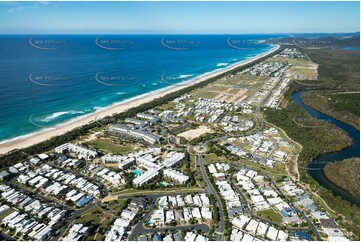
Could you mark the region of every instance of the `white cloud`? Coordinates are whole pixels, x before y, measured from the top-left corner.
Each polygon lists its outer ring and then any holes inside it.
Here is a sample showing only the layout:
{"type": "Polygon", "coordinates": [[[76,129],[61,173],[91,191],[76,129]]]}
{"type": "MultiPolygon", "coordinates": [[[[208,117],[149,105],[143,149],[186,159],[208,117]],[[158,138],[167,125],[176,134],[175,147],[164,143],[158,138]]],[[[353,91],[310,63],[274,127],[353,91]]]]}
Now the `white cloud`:
{"type": "Polygon", "coordinates": [[[40,1],[39,2],[33,3],[30,5],[26,3],[22,2],[23,3],[16,2],[12,2],[15,4],[12,4],[13,7],[10,8],[6,11],[10,13],[15,12],[21,11],[25,9],[35,9],[42,5],[46,5],[51,4],[50,2],[40,1]],[[13,6],[15,5],[17,5],[17,6],[13,6]]]}

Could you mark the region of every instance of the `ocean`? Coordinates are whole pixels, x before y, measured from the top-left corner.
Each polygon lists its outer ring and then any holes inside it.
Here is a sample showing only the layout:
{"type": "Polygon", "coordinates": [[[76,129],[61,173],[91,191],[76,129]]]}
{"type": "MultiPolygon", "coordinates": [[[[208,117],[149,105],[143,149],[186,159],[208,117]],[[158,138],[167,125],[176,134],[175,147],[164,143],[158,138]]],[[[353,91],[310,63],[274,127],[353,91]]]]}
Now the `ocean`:
{"type": "Polygon", "coordinates": [[[0,142],[26,135],[61,124],[72,119],[95,112],[108,106],[147,93],[187,81],[205,74],[251,58],[270,50],[273,46],[260,41],[270,38],[282,37],[279,35],[127,35],[0,35],[0,142]]]}

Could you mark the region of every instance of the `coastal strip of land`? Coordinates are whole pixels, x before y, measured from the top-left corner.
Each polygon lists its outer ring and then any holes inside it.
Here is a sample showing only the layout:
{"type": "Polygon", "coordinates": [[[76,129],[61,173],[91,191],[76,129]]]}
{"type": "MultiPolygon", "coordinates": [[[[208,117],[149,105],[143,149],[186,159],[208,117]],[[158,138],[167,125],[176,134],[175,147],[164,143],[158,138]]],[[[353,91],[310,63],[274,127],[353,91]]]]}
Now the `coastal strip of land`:
{"type": "Polygon", "coordinates": [[[75,119],[60,125],[53,128],[43,130],[21,137],[19,137],[0,143],[0,154],[4,154],[15,149],[25,148],[47,140],[53,137],[61,135],[74,129],[93,122],[114,114],[123,112],[129,109],[151,101],[155,99],[163,97],[163,96],[182,89],[207,80],[214,77],[218,76],[233,70],[240,68],[271,54],[277,51],[280,47],[279,45],[275,45],[275,47],[270,50],[251,59],[234,64],[228,67],[203,76],[190,82],[180,85],[175,84],[161,90],[137,97],[131,100],[125,101],[115,105],[110,106],[104,110],[100,110],[91,114],[75,119]]]}

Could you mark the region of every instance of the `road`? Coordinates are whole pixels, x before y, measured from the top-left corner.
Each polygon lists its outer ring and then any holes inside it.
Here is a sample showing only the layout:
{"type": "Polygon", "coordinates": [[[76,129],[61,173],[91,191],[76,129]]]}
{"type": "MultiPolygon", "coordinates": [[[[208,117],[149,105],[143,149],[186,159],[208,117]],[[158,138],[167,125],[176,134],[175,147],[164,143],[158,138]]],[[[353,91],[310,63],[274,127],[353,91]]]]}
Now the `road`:
{"type": "Polygon", "coordinates": [[[65,225],[60,228],[57,232],[57,235],[51,239],[54,241],[58,241],[64,234],[69,226],[73,223],[76,218],[89,209],[95,206],[100,204],[101,203],[99,200],[88,205],[83,208],[79,209],[75,211],[74,212],[69,220],[67,220],[65,225]]]}
{"type": "MultiPolygon", "coordinates": [[[[153,198],[158,198],[164,196],[171,196],[182,195],[186,195],[192,193],[201,193],[205,191],[201,189],[200,190],[194,191],[179,191],[171,192],[173,191],[159,193],[149,194],[144,194],[143,196],[153,198]]],[[[117,199],[131,199],[138,196],[142,196],[141,194],[136,194],[138,195],[119,195],[118,194],[117,199]]]]}
{"type": "MultiPolygon", "coordinates": [[[[58,202],[43,195],[39,193],[36,193],[29,189],[18,185],[14,182],[15,177],[5,182],[8,184],[14,187],[19,190],[24,192],[28,194],[34,194],[32,196],[44,201],[46,201],[50,204],[54,204],[58,207],[73,213],[70,219],[66,221],[66,224],[59,229],[56,234],[58,234],[51,239],[54,241],[56,241],[60,239],[64,234],[69,226],[73,223],[76,218],[89,209],[101,203],[101,201],[95,201],[92,203],[84,207],[79,209],[75,209],[67,205],[58,202]]],[[[108,190],[105,185],[100,182],[99,182],[92,178],[89,178],[91,181],[101,186],[103,186],[103,188],[106,194],[108,194],[108,190]]],[[[84,176],[79,172],[75,172],[78,175],[84,176]]],[[[58,168],[58,166],[57,166],[53,164],[52,165],[58,168]]],[[[60,169],[65,169],[63,168],[59,167],[60,169]]],[[[74,173],[74,171],[70,171],[72,172],[74,173]]],[[[4,237],[8,235],[6,235],[6,233],[4,237]]],[[[11,237],[8,236],[10,239],[11,237]]]]}
{"type": "Polygon", "coordinates": [[[145,230],[143,232],[147,233],[151,233],[158,232],[166,230],[168,231],[179,230],[186,229],[190,229],[193,231],[197,230],[201,230],[202,233],[206,233],[210,230],[209,229],[208,225],[204,224],[194,224],[194,225],[177,226],[167,227],[159,228],[155,228],[143,229],[145,230]]]}
{"type": "Polygon", "coordinates": [[[204,165],[203,159],[201,154],[198,154],[196,158],[196,163],[200,168],[201,174],[205,183],[206,190],[208,194],[213,194],[216,199],[216,204],[214,204],[218,207],[219,213],[219,218],[220,220],[217,225],[217,229],[215,231],[216,237],[215,235],[215,240],[218,241],[223,241],[224,223],[224,215],[223,210],[221,204],[221,199],[218,194],[214,189],[207,175],[204,165]]]}
{"type": "Polygon", "coordinates": [[[278,149],[279,145],[279,144],[274,138],[270,137],[269,137],[271,141],[275,144],[275,146],[272,150],[267,156],[267,159],[272,159],[272,157],[276,150],[278,149]]]}
{"type": "MultiPolygon", "coordinates": [[[[181,193],[173,194],[175,193],[171,193],[169,194],[160,194],[148,195],[145,197],[150,198],[151,198],[152,201],[147,210],[147,211],[134,227],[131,230],[131,232],[127,239],[130,241],[135,241],[138,235],[162,231],[167,230],[171,231],[172,230],[176,230],[187,229],[191,228],[193,230],[200,230],[205,233],[209,231],[209,229],[208,225],[204,224],[199,224],[180,226],[170,226],[159,228],[148,228],[144,227],[145,221],[149,218],[153,211],[156,206],[156,202],[159,197],[171,195],[185,195],[190,193],[181,193]]],[[[127,196],[121,196],[121,199],[130,198],[127,196]]]]}
{"type": "Polygon", "coordinates": [[[0,240],[3,241],[16,241],[16,239],[12,238],[12,237],[5,233],[0,231],[0,240]]]}
{"type": "Polygon", "coordinates": [[[288,203],[292,205],[292,206],[296,211],[298,215],[301,215],[302,219],[303,219],[307,222],[309,226],[309,230],[313,232],[313,233],[317,238],[320,242],[321,238],[321,237],[317,229],[312,222],[301,210],[294,206],[292,202],[288,199],[286,197],[282,191],[270,176],[264,173],[263,173],[271,182],[278,191],[280,195],[286,198],[288,203]]]}
{"type": "MultiPolygon", "coordinates": [[[[209,231],[209,226],[205,224],[201,224],[155,228],[147,228],[143,226],[145,222],[153,212],[156,206],[156,199],[162,196],[184,194],[180,192],[181,193],[168,193],[146,195],[146,197],[151,198],[151,204],[148,205],[146,213],[144,215],[132,229],[128,237],[128,240],[134,241],[140,233],[141,234],[156,232],[167,230],[178,230],[185,229],[200,230],[205,233],[209,231]]],[[[224,223],[225,219],[223,210],[221,204],[221,199],[210,181],[206,171],[205,164],[201,154],[196,155],[196,163],[200,168],[202,177],[205,182],[205,192],[214,196],[216,200],[214,205],[217,206],[220,214],[220,221],[216,224],[217,228],[215,230],[215,240],[220,241],[224,240],[223,234],[224,230],[224,223]]],[[[91,208],[101,203],[100,201],[96,201],[83,208],[76,210],[68,206],[61,204],[46,197],[38,193],[36,196],[47,201],[50,201],[60,206],[64,207],[73,212],[69,220],[67,220],[65,225],[60,228],[57,232],[58,235],[52,238],[52,240],[58,240],[63,236],[69,226],[73,223],[76,218],[91,208]]],[[[250,216],[270,224],[275,224],[275,223],[260,217],[254,214],[246,198],[239,188],[234,184],[233,179],[234,172],[230,174],[230,183],[233,189],[242,197],[243,203],[247,205],[247,211],[250,216]]],[[[264,126],[262,116],[260,111],[261,107],[271,96],[273,92],[270,92],[268,96],[256,107],[255,115],[259,124],[256,130],[247,135],[260,133],[263,129],[264,126]]],[[[300,231],[304,230],[307,231],[312,230],[319,240],[320,236],[317,230],[312,223],[303,213],[303,212],[295,208],[302,217],[310,225],[309,229],[288,228],[289,231],[300,231]]],[[[92,178],[88,179],[104,188],[105,196],[108,195],[108,190],[105,185],[92,178]]],[[[232,136],[226,132],[226,135],[224,136],[211,139],[202,144],[205,145],[209,142],[227,138],[232,136]]],[[[280,195],[284,195],[277,185],[267,174],[262,174],[270,179],[271,183],[276,187],[280,195]]],[[[120,195],[117,199],[129,199],[134,198],[134,196],[120,195]]],[[[228,112],[224,112],[217,120],[219,123],[228,112]]],[[[76,174],[76,175],[84,177],[84,175],[78,171],[69,171],[76,174]]],[[[20,189],[33,193],[33,192],[20,186],[13,184],[15,186],[20,189]]],[[[9,240],[14,239],[9,236],[2,233],[3,237],[9,240]]],[[[54,164],[52,165],[63,170],[67,170],[62,167],[59,167],[54,164]]],[[[270,154],[270,157],[277,148],[277,145],[270,154]]],[[[277,84],[279,87],[280,81],[277,84]]],[[[184,193],[188,194],[189,192],[184,193]]]]}
{"type": "MultiPolygon", "coordinates": [[[[109,190],[108,190],[107,186],[98,180],[92,177],[85,175],[78,170],[73,170],[59,166],[55,164],[54,165],[54,162],[50,164],[55,168],[77,175],[77,177],[81,177],[99,186],[99,187],[103,192],[104,190],[104,197],[105,197],[109,194],[109,190]]],[[[89,165],[89,164],[82,168],[82,170],[86,170],[86,169],[89,165]]]]}
{"type": "MultiPolygon", "coordinates": [[[[265,173],[260,173],[263,175],[267,177],[275,188],[276,188],[278,192],[281,196],[286,198],[287,202],[295,209],[298,215],[301,215],[302,219],[303,219],[308,223],[309,227],[310,228],[286,228],[286,230],[295,232],[298,231],[306,231],[304,232],[312,231],[319,241],[321,240],[321,237],[317,230],[317,229],[312,222],[303,212],[293,205],[293,203],[288,199],[286,197],[282,191],[278,186],[273,180],[272,178],[265,173]]],[[[242,192],[234,183],[233,177],[234,173],[231,174],[231,180],[230,178],[232,188],[242,197],[243,202],[247,205],[248,209],[248,214],[252,217],[269,224],[277,225],[278,224],[268,220],[260,217],[254,214],[247,200],[242,192]]],[[[240,168],[242,167],[240,166],[234,165],[235,167],[240,168]]]]}
{"type": "Polygon", "coordinates": [[[138,221],[138,222],[132,230],[128,238],[129,241],[135,241],[136,237],[143,232],[144,232],[144,224],[146,220],[152,213],[156,205],[156,198],[152,198],[152,202],[149,207],[147,212],[146,213],[140,221],[138,221]]]}
{"type": "Polygon", "coordinates": [[[12,180],[5,183],[9,184],[17,189],[22,191],[28,194],[35,194],[31,196],[34,197],[41,199],[40,200],[46,201],[51,204],[56,204],[59,208],[70,211],[74,211],[74,208],[71,207],[67,205],[62,204],[43,195],[39,193],[35,193],[35,192],[31,190],[18,185],[12,182],[12,180]]]}
{"type": "Polygon", "coordinates": [[[242,193],[238,187],[238,186],[235,185],[233,181],[234,172],[233,171],[230,175],[230,182],[232,189],[236,191],[236,193],[238,193],[241,197],[242,200],[245,205],[246,203],[247,209],[247,210],[249,217],[252,217],[253,216],[252,209],[243,193],[242,193]]]}

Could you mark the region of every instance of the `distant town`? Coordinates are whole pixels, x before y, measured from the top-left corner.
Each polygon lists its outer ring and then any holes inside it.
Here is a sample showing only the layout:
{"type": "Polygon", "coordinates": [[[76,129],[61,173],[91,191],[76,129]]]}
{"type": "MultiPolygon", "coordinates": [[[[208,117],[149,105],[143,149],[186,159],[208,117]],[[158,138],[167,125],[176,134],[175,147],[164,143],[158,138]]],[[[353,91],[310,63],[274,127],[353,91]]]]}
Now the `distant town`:
{"type": "Polygon", "coordinates": [[[297,160],[302,147],[278,127],[265,121],[263,114],[264,109],[278,109],[291,80],[317,80],[317,65],[296,47],[282,46],[279,52],[250,66],[218,79],[166,103],[147,110],[108,125],[101,125],[80,136],[76,139],[18,162],[0,172],[0,219],[3,236],[19,240],[54,240],[75,241],[79,240],[132,241],[258,241],[263,240],[280,241],[321,240],[346,241],[351,238],[349,228],[340,226],[336,221],[337,214],[330,213],[320,197],[299,180],[297,160]]]}

